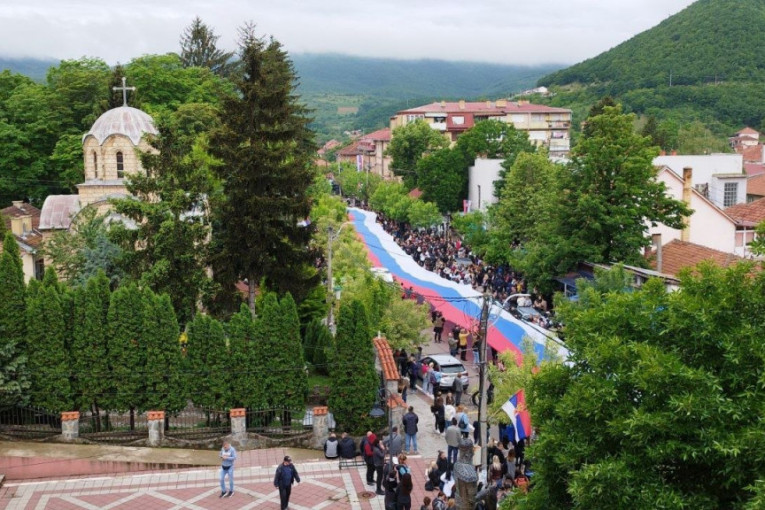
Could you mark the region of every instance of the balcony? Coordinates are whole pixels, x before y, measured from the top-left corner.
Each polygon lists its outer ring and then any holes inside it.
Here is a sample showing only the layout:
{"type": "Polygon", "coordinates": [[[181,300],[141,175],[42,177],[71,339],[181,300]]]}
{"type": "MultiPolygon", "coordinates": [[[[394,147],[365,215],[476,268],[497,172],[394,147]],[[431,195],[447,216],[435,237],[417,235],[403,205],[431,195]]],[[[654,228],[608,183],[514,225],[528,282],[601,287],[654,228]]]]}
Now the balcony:
{"type": "Polygon", "coordinates": [[[431,122],[430,125],[432,129],[440,131],[446,131],[447,129],[447,123],[445,122],[431,122]]]}

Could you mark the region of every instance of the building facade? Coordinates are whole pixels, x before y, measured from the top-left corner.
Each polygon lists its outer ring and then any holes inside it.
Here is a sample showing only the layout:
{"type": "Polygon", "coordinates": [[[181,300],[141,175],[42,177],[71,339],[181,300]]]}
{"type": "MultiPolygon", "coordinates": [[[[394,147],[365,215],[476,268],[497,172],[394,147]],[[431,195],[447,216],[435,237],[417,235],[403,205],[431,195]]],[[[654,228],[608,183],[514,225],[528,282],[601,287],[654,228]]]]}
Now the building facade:
{"type": "Polygon", "coordinates": [[[532,104],[527,101],[511,101],[502,99],[494,101],[474,102],[461,101],[455,102],[441,101],[397,112],[390,120],[391,130],[422,118],[434,129],[443,133],[450,142],[455,142],[461,134],[471,128],[479,121],[492,119],[511,124],[517,129],[527,132],[530,140],[535,144],[547,147],[551,156],[562,157],[568,155],[570,148],[570,131],[572,116],[572,110],[532,104]]]}

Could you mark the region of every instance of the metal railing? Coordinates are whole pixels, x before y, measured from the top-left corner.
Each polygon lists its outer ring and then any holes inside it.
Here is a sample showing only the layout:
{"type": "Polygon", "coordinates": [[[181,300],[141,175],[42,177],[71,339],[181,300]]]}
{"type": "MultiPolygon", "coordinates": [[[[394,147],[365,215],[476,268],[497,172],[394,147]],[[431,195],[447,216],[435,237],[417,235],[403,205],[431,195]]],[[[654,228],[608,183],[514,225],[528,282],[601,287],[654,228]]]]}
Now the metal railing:
{"type": "Polygon", "coordinates": [[[85,411],[80,413],[79,428],[79,437],[92,441],[105,443],[122,444],[148,438],[148,421],[145,413],[134,413],[132,419],[130,413],[120,413],[100,411],[96,414],[91,411],[85,411]]]}
{"type": "Polygon", "coordinates": [[[231,433],[231,426],[229,413],[228,411],[189,407],[182,411],[173,415],[169,415],[166,419],[165,436],[171,438],[190,440],[200,440],[217,438],[231,433]]]}
{"type": "Polygon", "coordinates": [[[312,411],[304,408],[293,409],[277,408],[268,408],[266,409],[248,409],[246,413],[246,427],[247,431],[272,437],[281,437],[299,434],[311,429],[313,425],[313,418],[312,411]]]}
{"type": "Polygon", "coordinates": [[[42,439],[61,434],[61,423],[60,414],[51,412],[42,408],[19,406],[11,406],[0,409],[0,434],[21,439],[42,439]]]}

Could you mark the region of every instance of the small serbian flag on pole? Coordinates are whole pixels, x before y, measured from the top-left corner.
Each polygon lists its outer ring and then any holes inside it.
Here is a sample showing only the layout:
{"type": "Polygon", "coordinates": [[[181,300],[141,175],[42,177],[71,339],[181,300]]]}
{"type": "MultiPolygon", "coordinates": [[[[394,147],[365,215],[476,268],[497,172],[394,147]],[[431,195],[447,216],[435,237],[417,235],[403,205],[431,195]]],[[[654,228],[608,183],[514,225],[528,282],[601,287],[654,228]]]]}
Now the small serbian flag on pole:
{"type": "Polygon", "coordinates": [[[515,438],[516,442],[529,437],[531,430],[531,424],[529,412],[526,407],[524,390],[520,390],[516,394],[509,398],[502,408],[510,418],[515,430],[515,438]]]}

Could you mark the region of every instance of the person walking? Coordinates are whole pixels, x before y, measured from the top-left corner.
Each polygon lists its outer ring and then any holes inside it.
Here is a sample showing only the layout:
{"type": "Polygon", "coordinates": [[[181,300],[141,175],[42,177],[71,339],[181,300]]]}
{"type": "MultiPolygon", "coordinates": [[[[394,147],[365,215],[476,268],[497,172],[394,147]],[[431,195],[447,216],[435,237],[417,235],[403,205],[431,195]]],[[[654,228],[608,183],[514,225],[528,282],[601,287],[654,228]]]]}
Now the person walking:
{"type": "Polygon", "coordinates": [[[413,489],[412,475],[410,473],[406,473],[401,478],[401,480],[398,486],[397,495],[397,501],[396,510],[411,510],[411,493],[413,489]]]}
{"type": "Polygon", "coordinates": [[[435,343],[442,343],[442,334],[445,322],[442,314],[439,311],[433,323],[434,339],[435,343]]]}
{"type": "Polygon", "coordinates": [[[456,327],[452,330],[453,334],[449,336],[447,340],[449,348],[450,356],[456,356],[458,351],[459,339],[459,329],[460,328],[456,327]],[[454,331],[458,332],[455,336],[454,331]]]}
{"type": "Polygon", "coordinates": [[[413,406],[409,406],[408,411],[404,416],[402,420],[405,436],[405,448],[407,454],[418,454],[417,442],[416,435],[418,431],[418,424],[419,418],[414,412],[413,406]]]}
{"type": "Polygon", "coordinates": [[[456,417],[453,417],[450,424],[447,428],[445,434],[445,438],[447,445],[447,457],[449,465],[452,465],[456,462],[458,454],[458,449],[461,432],[458,426],[458,422],[456,417]]]}
{"type": "Polygon", "coordinates": [[[374,485],[374,473],[375,471],[373,453],[374,455],[373,445],[376,439],[375,434],[368,430],[366,437],[363,437],[360,443],[360,448],[362,455],[367,467],[366,474],[366,481],[367,485],[374,485]]]}
{"type": "Polygon", "coordinates": [[[434,416],[434,421],[435,429],[438,433],[443,434],[445,427],[445,409],[442,397],[437,397],[434,403],[431,407],[431,411],[434,416]]]}
{"type": "Polygon", "coordinates": [[[220,481],[221,493],[219,497],[231,497],[234,492],[234,463],[237,458],[237,454],[235,448],[227,441],[225,441],[219,454],[219,456],[222,460],[220,475],[220,481]],[[225,479],[228,475],[229,487],[228,493],[226,492],[225,485],[225,479]]]}
{"type": "Polygon", "coordinates": [[[289,504],[289,500],[291,493],[292,484],[295,482],[300,483],[300,478],[296,468],[293,464],[290,456],[285,456],[282,464],[277,467],[274,480],[274,486],[278,488],[280,496],[281,510],[286,510],[289,504]]]}

